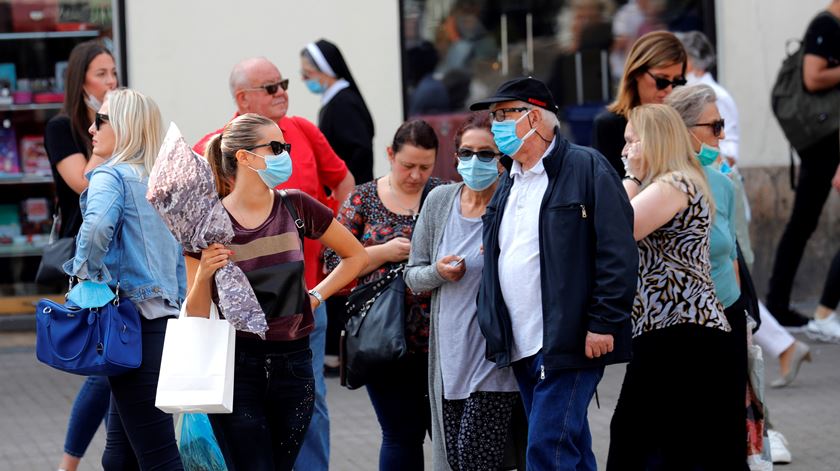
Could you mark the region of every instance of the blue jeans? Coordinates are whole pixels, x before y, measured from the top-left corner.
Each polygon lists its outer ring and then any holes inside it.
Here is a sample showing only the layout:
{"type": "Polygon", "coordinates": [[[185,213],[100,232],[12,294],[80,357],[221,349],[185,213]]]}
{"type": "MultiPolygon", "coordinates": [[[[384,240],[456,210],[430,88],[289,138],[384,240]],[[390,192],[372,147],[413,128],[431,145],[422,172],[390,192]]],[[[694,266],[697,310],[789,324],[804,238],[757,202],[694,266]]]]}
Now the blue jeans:
{"type": "Polygon", "coordinates": [[[543,369],[542,353],[515,362],[513,366],[528,420],[527,470],[596,471],[597,465],[591,447],[592,443],[588,420],[588,406],[603,375],[604,367],[555,370],[543,369]]]}
{"type": "Polygon", "coordinates": [[[142,340],[142,362],[140,367],[120,375],[108,377],[112,393],[111,398],[106,445],[102,458],[102,465],[105,471],[151,470],[168,471],[184,471],[175,439],[172,415],[163,412],[155,407],[155,402],[167,318],[152,320],[141,318],[142,340]]]}
{"type": "Polygon", "coordinates": [[[424,467],[423,445],[426,434],[430,433],[431,419],[428,391],[428,355],[409,353],[394,369],[382,374],[382,378],[369,383],[366,387],[382,431],[382,442],[380,450],[379,467],[380,471],[422,471],[424,467]]]}
{"type": "Polygon", "coordinates": [[[327,310],[325,304],[321,304],[314,312],[315,325],[314,330],[310,335],[310,347],[312,351],[312,361],[315,384],[315,401],[311,421],[295,464],[296,469],[302,471],[310,471],[327,470],[329,466],[330,443],[329,438],[329,418],[326,398],[327,390],[324,375],[324,361],[327,325],[327,310]]]}
{"type": "Polygon", "coordinates": [[[311,419],[314,399],[314,385],[311,353],[307,339],[284,342],[280,341],[272,342],[238,337],[236,347],[233,412],[229,414],[208,414],[209,418],[229,471],[262,471],[291,470],[294,464],[311,419]]]}
{"type": "Polygon", "coordinates": [[[64,447],[64,453],[77,458],[82,458],[85,452],[103,419],[108,411],[111,393],[107,378],[99,376],[89,376],[81,387],[76,397],[70,414],[64,447]]]}

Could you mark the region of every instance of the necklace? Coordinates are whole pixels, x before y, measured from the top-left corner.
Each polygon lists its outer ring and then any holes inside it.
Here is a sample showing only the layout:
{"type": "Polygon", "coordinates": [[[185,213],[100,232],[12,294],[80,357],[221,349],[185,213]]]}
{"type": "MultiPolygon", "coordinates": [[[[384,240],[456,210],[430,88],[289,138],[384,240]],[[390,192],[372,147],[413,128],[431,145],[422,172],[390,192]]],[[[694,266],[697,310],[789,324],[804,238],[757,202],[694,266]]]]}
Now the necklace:
{"type": "Polygon", "coordinates": [[[417,206],[410,208],[405,207],[400,200],[397,195],[393,188],[391,181],[391,176],[389,173],[388,180],[388,185],[390,193],[393,198],[398,206],[403,210],[409,213],[413,220],[416,220],[419,215],[419,210],[415,209],[417,206]]]}

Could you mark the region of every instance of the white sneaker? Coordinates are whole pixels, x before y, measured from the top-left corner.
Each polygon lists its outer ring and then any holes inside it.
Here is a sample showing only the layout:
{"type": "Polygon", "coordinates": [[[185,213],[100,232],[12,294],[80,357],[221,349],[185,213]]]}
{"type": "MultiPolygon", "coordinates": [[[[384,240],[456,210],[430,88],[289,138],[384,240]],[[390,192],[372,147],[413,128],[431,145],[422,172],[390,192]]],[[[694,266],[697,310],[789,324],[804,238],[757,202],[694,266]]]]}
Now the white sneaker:
{"type": "Polygon", "coordinates": [[[805,333],[809,338],[825,342],[840,343],[840,322],[836,313],[832,313],[826,319],[814,319],[809,321],[805,328],[805,333]]]}
{"type": "Polygon", "coordinates": [[[771,429],[768,433],[771,457],[774,464],[789,464],[792,458],[789,449],[787,448],[788,442],[782,433],[771,429]]]}

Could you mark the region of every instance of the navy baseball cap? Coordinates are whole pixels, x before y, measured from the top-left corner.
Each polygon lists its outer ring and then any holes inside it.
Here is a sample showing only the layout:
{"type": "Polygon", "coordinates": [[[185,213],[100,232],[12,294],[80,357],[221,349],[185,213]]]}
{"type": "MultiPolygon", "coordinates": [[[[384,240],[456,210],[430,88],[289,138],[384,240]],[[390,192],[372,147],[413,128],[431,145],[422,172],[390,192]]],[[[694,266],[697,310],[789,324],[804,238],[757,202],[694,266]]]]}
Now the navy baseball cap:
{"type": "Polygon", "coordinates": [[[522,101],[538,107],[544,108],[555,113],[559,110],[550,91],[544,83],[531,77],[523,77],[510,80],[500,85],[495,94],[488,98],[476,102],[470,105],[470,110],[475,111],[489,109],[492,104],[507,101],[522,101]]]}

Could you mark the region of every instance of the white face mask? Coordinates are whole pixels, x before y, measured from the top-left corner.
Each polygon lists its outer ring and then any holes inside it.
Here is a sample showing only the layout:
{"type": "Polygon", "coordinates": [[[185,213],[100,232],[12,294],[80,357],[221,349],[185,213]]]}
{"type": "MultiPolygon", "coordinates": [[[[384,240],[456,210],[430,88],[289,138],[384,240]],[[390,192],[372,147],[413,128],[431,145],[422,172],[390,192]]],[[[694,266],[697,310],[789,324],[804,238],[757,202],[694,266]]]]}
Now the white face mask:
{"type": "Polygon", "coordinates": [[[94,96],[90,94],[85,93],[85,102],[87,106],[95,112],[98,112],[103,103],[94,96]]]}

